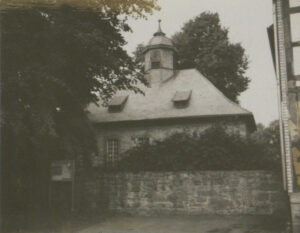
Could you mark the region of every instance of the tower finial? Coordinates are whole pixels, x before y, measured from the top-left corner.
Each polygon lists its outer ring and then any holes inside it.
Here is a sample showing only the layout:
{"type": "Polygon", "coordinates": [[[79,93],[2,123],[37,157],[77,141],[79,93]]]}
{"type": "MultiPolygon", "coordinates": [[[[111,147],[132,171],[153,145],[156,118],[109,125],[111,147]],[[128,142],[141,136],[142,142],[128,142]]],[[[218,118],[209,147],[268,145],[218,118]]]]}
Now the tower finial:
{"type": "Polygon", "coordinates": [[[158,24],[158,32],[162,32],[161,27],[161,21],[163,20],[159,19],[158,22],[159,26],[158,24]]]}
{"type": "Polygon", "coordinates": [[[162,32],[161,25],[162,20],[160,18],[158,21],[158,30],[155,34],[154,32],[154,36],[165,36],[165,33],[162,32]]]}

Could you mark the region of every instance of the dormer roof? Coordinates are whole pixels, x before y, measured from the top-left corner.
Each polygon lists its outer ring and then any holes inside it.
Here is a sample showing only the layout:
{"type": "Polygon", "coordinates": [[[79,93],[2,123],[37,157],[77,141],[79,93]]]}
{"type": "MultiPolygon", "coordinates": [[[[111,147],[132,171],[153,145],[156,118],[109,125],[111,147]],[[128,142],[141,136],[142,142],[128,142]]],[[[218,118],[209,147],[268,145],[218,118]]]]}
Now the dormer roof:
{"type": "Polygon", "coordinates": [[[121,112],[122,110],[123,109],[128,97],[128,95],[118,95],[114,96],[108,104],[108,111],[111,112],[121,112]]]}
{"type": "Polygon", "coordinates": [[[174,101],[172,102],[187,101],[190,99],[192,91],[190,90],[186,91],[176,91],[176,92],[172,100],[174,101]]]}
{"type": "Polygon", "coordinates": [[[120,96],[114,96],[111,100],[108,105],[111,106],[118,106],[123,105],[126,101],[128,97],[128,95],[124,95],[120,96]]]}

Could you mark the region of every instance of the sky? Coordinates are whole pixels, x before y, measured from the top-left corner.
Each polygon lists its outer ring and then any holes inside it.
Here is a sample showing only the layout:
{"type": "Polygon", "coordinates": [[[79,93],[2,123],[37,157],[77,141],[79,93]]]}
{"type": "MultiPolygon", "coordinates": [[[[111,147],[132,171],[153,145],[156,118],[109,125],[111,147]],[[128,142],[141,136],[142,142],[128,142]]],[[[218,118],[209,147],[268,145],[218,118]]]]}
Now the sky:
{"type": "Polygon", "coordinates": [[[229,37],[231,42],[237,43],[241,43],[250,62],[247,74],[251,81],[248,89],[240,95],[239,100],[241,106],[252,112],[257,123],[261,123],[266,126],[272,121],[278,118],[277,86],[275,73],[271,55],[267,32],[267,27],[273,23],[272,0],[253,0],[249,1],[243,0],[158,0],[158,4],[162,9],[153,13],[155,14],[148,16],[148,20],[140,20],[130,19],[128,22],[134,32],[123,34],[128,43],[125,47],[129,53],[133,52],[139,43],[147,44],[152,37],[158,26],[158,19],[162,20],[161,26],[166,35],[170,37],[182,28],[184,23],[205,11],[216,12],[219,14],[222,25],[229,29],[229,37]]]}

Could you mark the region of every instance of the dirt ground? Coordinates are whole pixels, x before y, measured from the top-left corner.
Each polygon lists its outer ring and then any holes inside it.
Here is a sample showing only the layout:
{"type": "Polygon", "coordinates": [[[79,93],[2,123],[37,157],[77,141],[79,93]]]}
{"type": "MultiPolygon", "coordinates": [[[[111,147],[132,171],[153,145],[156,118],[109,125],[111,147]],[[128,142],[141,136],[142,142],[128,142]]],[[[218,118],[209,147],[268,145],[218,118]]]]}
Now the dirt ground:
{"type": "Polygon", "coordinates": [[[190,216],[178,217],[180,216],[172,217],[139,217],[115,216],[106,219],[101,223],[92,226],[79,231],[76,233],[282,233],[286,233],[278,223],[278,222],[265,216],[190,216]]]}

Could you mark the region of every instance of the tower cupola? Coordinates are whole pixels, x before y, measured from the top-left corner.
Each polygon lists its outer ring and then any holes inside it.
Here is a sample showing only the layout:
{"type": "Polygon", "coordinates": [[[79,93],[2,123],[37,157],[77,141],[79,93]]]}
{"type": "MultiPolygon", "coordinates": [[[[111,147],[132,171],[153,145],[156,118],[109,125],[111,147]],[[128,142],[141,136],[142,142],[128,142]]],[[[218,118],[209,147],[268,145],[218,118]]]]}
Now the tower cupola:
{"type": "Polygon", "coordinates": [[[174,56],[175,48],[171,39],[167,38],[165,34],[161,28],[161,20],[159,20],[158,30],[153,35],[153,36],[143,51],[145,56],[145,72],[146,70],[148,80],[151,84],[158,83],[168,78],[173,75],[174,71],[174,56]]]}

